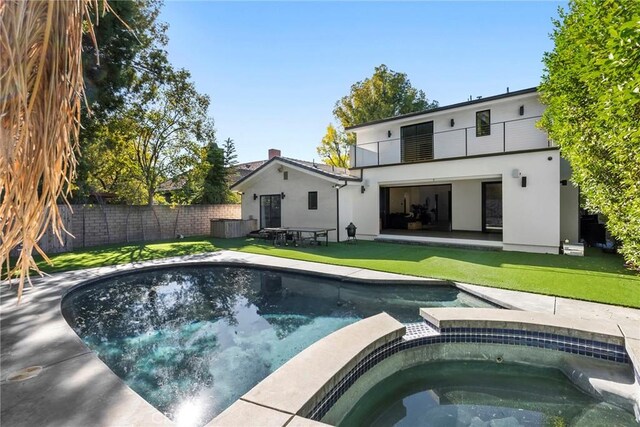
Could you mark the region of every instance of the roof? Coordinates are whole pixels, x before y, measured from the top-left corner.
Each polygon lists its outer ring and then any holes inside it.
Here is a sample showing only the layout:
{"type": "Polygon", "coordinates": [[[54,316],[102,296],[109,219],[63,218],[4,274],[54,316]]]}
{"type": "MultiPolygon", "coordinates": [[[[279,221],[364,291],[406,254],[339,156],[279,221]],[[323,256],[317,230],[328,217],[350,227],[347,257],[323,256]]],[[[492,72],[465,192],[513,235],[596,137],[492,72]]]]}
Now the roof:
{"type": "Polygon", "coordinates": [[[257,161],[249,162],[237,164],[232,166],[232,172],[229,177],[230,186],[232,186],[236,183],[244,178],[269,161],[267,160],[261,160],[257,161]]]}
{"type": "Polygon", "coordinates": [[[181,174],[160,184],[157,189],[157,191],[162,192],[169,192],[173,191],[180,190],[186,185],[187,178],[183,175],[185,174],[181,174]]]}
{"type": "Polygon", "coordinates": [[[271,164],[277,161],[294,166],[298,167],[307,171],[318,174],[324,177],[347,181],[358,181],[362,178],[350,174],[348,169],[335,167],[329,165],[289,158],[276,156],[265,162],[259,167],[250,173],[240,179],[231,186],[231,189],[267,167],[271,164]]]}
{"type": "MultiPolygon", "coordinates": [[[[232,185],[238,181],[250,174],[268,161],[269,160],[259,160],[261,161],[256,161],[238,164],[232,166],[228,181],[232,185]]],[[[180,190],[186,185],[187,180],[184,173],[183,173],[160,184],[157,191],[162,192],[170,192],[180,190]]]]}
{"type": "Polygon", "coordinates": [[[409,113],[392,117],[368,122],[344,128],[348,131],[367,126],[417,116],[434,113],[451,109],[489,102],[511,97],[537,92],[537,87],[529,88],[488,97],[481,98],[469,101],[449,105],[416,112],[409,113]]]}

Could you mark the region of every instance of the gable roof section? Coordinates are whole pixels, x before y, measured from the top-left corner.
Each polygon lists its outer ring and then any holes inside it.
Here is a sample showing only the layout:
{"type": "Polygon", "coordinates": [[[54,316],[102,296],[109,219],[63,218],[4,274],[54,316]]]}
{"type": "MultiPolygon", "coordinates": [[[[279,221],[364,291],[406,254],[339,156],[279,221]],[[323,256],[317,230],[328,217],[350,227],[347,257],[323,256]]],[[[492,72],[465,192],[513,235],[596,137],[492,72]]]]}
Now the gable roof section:
{"type": "Polygon", "coordinates": [[[430,114],[451,109],[469,106],[471,105],[494,101],[506,98],[537,92],[537,87],[533,87],[526,89],[520,90],[492,96],[473,100],[449,105],[435,108],[418,112],[409,113],[388,118],[368,122],[352,126],[345,128],[346,132],[371,125],[383,123],[417,116],[430,114]]]}
{"type": "Polygon", "coordinates": [[[320,164],[294,159],[283,157],[274,157],[260,166],[248,175],[243,177],[230,187],[232,189],[259,174],[273,163],[278,162],[297,168],[302,171],[305,172],[317,174],[322,178],[349,181],[360,181],[361,177],[350,175],[347,169],[333,167],[328,165],[320,164]]]}

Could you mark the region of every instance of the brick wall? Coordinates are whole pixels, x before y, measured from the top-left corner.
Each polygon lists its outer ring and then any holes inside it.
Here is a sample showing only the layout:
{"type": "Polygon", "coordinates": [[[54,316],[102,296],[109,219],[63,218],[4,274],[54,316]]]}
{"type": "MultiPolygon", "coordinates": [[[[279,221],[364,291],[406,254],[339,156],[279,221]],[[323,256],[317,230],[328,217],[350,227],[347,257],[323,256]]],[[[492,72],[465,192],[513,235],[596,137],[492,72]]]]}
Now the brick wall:
{"type": "Polygon", "coordinates": [[[191,236],[208,235],[210,231],[210,218],[241,219],[241,205],[237,204],[221,205],[151,206],[98,205],[73,205],[70,210],[65,206],[59,206],[65,226],[72,236],[64,235],[62,245],[51,232],[47,232],[40,242],[43,249],[49,253],[65,252],[86,247],[133,242],[140,242],[174,238],[178,235],[191,236]]]}

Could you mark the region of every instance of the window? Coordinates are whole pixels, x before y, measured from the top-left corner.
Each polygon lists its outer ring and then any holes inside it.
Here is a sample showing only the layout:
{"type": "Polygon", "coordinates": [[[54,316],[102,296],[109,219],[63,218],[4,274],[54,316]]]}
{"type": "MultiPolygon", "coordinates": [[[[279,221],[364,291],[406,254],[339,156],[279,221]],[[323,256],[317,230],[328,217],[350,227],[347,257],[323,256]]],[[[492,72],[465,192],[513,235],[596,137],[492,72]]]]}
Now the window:
{"type": "Polygon", "coordinates": [[[423,123],[401,127],[401,157],[403,163],[433,160],[433,121],[423,123]]]}
{"type": "Polygon", "coordinates": [[[288,180],[288,171],[284,171],[283,174],[283,180],[288,180]]]}
{"type": "Polygon", "coordinates": [[[490,110],[485,110],[476,112],[476,136],[478,137],[483,136],[487,136],[491,134],[491,129],[490,110]]]}
{"type": "Polygon", "coordinates": [[[317,210],[318,208],[318,195],[317,191],[311,191],[313,192],[308,192],[308,209],[311,210],[317,210]]]}

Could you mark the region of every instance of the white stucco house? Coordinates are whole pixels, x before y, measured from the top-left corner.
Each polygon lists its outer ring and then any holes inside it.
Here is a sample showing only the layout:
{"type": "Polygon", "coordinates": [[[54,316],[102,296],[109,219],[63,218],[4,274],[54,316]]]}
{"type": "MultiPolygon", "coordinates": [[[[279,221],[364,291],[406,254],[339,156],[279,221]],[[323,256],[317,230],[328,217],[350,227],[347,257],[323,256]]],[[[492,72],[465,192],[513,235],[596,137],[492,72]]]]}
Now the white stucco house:
{"type": "Polygon", "coordinates": [[[339,233],[329,236],[334,240],[346,240],[345,227],[352,221],[357,227],[357,239],[407,241],[492,248],[506,250],[545,253],[558,253],[561,241],[577,242],[579,218],[578,189],[568,182],[571,173],[568,163],[560,157],[558,149],[536,125],[544,110],[535,87],[359,125],[346,130],[357,134],[357,143],[351,153],[351,169],[345,170],[289,159],[276,155],[261,167],[234,185],[232,189],[242,193],[242,218],[259,218],[259,226],[306,227],[318,226],[336,228],[339,233]]]}

